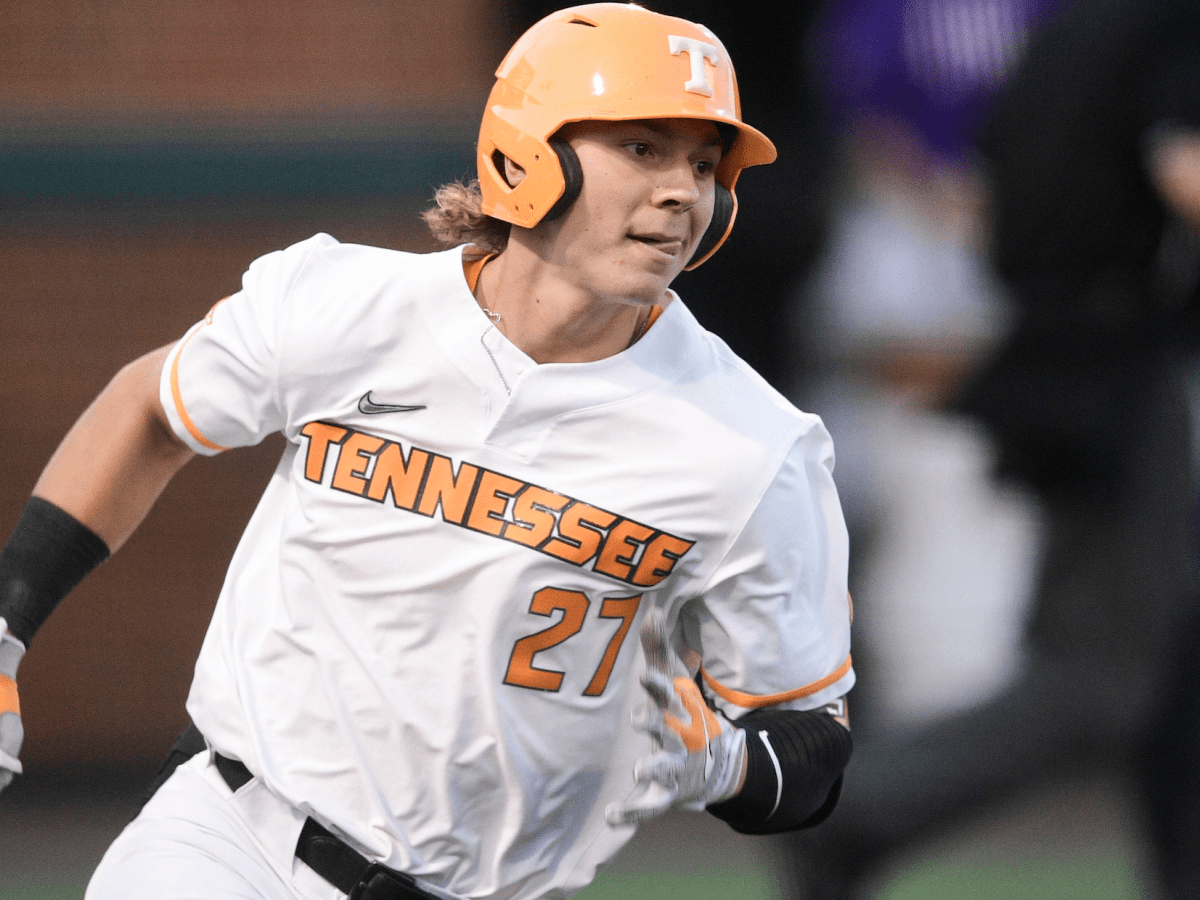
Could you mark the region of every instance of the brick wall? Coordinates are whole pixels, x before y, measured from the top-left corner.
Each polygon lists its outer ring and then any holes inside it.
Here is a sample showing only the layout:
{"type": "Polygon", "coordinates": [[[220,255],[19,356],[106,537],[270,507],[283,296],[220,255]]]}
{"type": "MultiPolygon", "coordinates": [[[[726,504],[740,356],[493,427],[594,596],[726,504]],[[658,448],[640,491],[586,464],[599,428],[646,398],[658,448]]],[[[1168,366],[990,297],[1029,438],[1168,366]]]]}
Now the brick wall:
{"type": "Polygon", "coordinates": [[[339,118],[352,114],[370,118],[417,113],[426,116],[453,113],[469,98],[477,107],[508,37],[501,4],[479,0],[333,0],[280,3],[255,0],[12,0],[0,5],[0,33],[5,37],[0,59],[0,119],[31,124],[128,118],[185,120],[197,122],[288,117],[339,118]]]}

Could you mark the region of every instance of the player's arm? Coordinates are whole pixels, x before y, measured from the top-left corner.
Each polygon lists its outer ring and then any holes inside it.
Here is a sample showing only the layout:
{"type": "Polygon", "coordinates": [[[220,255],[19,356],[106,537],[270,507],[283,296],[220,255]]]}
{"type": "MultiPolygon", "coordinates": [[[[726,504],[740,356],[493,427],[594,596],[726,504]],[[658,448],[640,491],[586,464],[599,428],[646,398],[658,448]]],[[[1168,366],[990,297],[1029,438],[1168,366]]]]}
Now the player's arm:
{"type": "Polygon", "coordinates": [[[796,442],[698,602],[683,610],[683,635],[689,646],[704,648],[703,685],[712,702],[745,734],[746,775],[737,794],[706,806],[708,811],[742,833],[769,834],[810,827],[826,819],[839,799],[842,773],[853,750],[844,696],[854,682],[849,653],[852,606],[845,588],[848,566],[848,540],[832,477],[832,448],[826,431],[814,424],[796,442]]]}
{"type": "Polygon", "coordinates": [[[812,827],[825,820],[835,807],[839,798],[843,772],[851,756],[852,745],[845,697],[817,709],[803,711],[779,708],[765,708],[748,713],[733,724],[746,732],[746,771],[740,791],[727,801],[708,806],[707,811],[724,821],[737,831],[749,834],[772,834],[812,827]]]}
{"type": "Polygon", "coordinates": [[[0,555],[0,615],[6,619],[9,631],[26,644],[64,595],[110,553],[118,549],[138,526],[170,479],[193,454],[172,433],[159,401],[158,377],[169,348],[160,348],[123,367],[69,431],[44,470],[10,540],[0,555]]]}
{"type": "Polygon", "coordinates": [[[50,460],[0,557],[0,789],[21,769],[17,758],[23,737],[16,683],[17,667],[32,636],[67,593],[123,543],[138,526],[170,479],[194,454],[172,434],[158,399],[158,377],[169,348],[162,348],[124,367],[77,421],[50,460]]]}
{"type": "Polygon", "coordinates": [[[172,477],[195,454],[174,435],[159,399],[159,377],[170,346],[157,349],[122,368],[80,418],[57,449],[34,488],[34,495],[54,504],[94,532],[115,553],[139,525],[172,477]]]}
{"type": "Polygon", "coordinates": [[[626,801],[612,804],[605,813],[610,824],[637,824],[673,808],[709,811],[741,833],[756,834],[778,833],[814,826],[825,819],[837,803],[843,771],[853,750],[844,698],[815,710],[803,711],[772,707],[753,711],[733,722],[706,703],[696,682],[672,650],[662,615],[656,609],[646,616],[640,637],[648,668],[642,680],[650,700],[635,721],[653,739],[653,751],[635,765],[636,790],[626,801]]]}

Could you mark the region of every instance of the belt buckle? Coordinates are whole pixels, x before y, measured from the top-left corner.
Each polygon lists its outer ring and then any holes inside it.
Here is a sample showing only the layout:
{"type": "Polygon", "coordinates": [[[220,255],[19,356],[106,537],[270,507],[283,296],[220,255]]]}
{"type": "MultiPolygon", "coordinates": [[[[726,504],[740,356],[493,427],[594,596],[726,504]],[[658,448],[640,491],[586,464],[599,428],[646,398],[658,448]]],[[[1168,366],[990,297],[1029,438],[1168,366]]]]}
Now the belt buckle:
{"type": "Polygon", "coordinates": [[[419,888],[412,876],[391,869],[377,862],[372,862],[367,867],[348,896],[348,900],[429,900],[430,895],[419,888]]]}

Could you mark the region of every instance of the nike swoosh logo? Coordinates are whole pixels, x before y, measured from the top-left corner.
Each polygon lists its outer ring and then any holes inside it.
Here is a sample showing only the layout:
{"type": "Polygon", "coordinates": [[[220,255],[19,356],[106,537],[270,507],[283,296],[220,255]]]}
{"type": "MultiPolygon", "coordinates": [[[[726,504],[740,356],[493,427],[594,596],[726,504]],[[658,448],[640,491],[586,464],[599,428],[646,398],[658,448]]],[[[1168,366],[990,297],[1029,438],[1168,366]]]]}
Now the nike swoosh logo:
{"type": "Polygon", "coordinates": [[[396,405],[375,403],[371,398],[371,391],[367,391],[358,401],[358,409],[362,414],[373,415],[400,412],[410,412],[425,409],[425,405],[396,405]]]}

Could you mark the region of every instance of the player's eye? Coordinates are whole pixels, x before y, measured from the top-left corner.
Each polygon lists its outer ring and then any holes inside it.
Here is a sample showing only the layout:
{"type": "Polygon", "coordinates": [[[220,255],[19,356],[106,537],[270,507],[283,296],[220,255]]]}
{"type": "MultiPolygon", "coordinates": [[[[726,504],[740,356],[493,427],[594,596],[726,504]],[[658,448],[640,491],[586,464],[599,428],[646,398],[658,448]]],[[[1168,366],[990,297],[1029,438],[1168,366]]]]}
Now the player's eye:
{"type": "Polygon", "coordinates": [[[708,179],[714,178],[719,162],[719,156],[714,155],[710,156],[707,155],[698,159],[694,163],[694,167],[697,177],[708,179]]]}
{"type": "Polygon", "coordinates": [[[651,149],[649,142],[633,141],[626,145],[631,152],[638,156],[645,156],[649,154],[651,149]]]}

